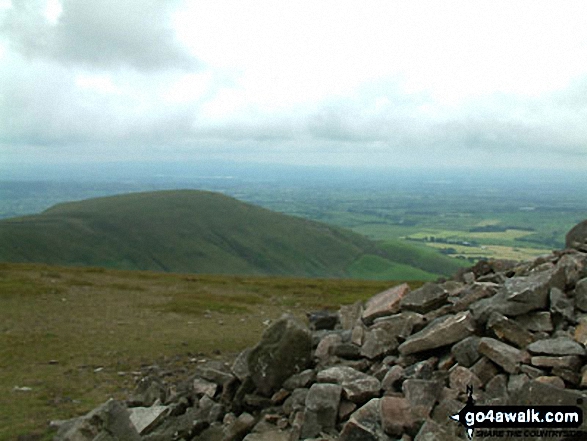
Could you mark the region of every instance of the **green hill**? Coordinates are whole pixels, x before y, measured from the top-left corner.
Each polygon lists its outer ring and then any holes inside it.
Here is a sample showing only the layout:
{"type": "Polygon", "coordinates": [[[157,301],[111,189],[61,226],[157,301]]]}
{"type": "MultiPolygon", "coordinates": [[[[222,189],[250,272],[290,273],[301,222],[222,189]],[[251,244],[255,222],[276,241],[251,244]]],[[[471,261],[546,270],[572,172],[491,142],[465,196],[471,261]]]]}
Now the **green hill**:
{"type": "Polygon", "coordinates": [[[279,275],[321,277],[349,277],[379,279],[398,279],[407,278],[428,279],[455,271],[460,264],[443,256],[428,256],[423,265],[418,265],[417,259],[404,259],[415,254],[405,249],[398,253],[392,246],[381,246],[356,233],[317,222],[273,212],[217,193],[189,190],[128,194],[59,204],[37,215],[0,220],[0,261],[15,262],[38,262],[62,265],[99,266],[115,268],[217,274],[279,275]]]}

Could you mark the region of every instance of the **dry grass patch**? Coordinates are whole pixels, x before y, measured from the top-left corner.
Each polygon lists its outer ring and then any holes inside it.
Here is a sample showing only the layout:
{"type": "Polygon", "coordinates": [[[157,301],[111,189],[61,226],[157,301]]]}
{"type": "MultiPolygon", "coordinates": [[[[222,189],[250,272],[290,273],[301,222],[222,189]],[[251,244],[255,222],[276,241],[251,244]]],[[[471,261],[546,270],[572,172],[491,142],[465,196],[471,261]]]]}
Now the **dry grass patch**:
{"type": "Polygon", "coordinates": [[[398,282],[260,277],[207,276],[107,270],[96,268],[67,268],[28,264],[0,264],[0,440],[12,440],[25,433],[38,432],[51,439],[45,428],[50,420],[68,418],[87,412],[111,396],[121,398],[127,396],[136,379],[132,373],[155,362],[173,369],[184,367],[189,373],[193,357],[228,357],[257,342],[264,328],[263,321],[275,319],[286,311],[301,317],[308,311],[320,308],[337,308],[341,304],[364,300],[398,282]]]}

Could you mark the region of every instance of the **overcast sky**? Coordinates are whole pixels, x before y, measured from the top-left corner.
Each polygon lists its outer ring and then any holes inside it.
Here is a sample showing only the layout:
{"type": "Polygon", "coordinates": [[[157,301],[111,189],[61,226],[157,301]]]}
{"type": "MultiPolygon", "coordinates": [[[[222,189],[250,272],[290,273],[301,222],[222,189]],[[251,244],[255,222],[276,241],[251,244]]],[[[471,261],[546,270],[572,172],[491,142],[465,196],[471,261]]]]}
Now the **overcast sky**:
{"type": "Polygon", "coordinates": [[[38,0],[0,0],[0,162],[125,161],[148,159],[186,162],[219,159],[299,164],[526,167],[587,169],[587,5],[586,1],[473,1],[326,1],[38,0]]]}

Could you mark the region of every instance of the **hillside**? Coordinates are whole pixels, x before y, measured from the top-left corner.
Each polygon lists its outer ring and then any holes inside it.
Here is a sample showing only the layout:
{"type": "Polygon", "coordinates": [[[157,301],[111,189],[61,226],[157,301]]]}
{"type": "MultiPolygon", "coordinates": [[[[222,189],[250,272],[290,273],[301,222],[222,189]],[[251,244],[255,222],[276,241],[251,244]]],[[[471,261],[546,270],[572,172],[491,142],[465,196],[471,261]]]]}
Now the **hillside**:
{"type": "Polygon", "coordinates": [[[191,190],[182,190],[130,194],[59,204],[37,215],[0,220],[0,262],[38,262],[62,265],[91,266],[162,271],[219,274],[277,275],[323,277],[388,278],[430,279],[440,274],[448,274],[458,269],[459,263],[442,256],[429,257],[423,267],[408,257],[414,250],[403,250],[400,254],[392,247],[382,247],[358,234],[336,227],[274,212],[216,193],[191,190]]]}

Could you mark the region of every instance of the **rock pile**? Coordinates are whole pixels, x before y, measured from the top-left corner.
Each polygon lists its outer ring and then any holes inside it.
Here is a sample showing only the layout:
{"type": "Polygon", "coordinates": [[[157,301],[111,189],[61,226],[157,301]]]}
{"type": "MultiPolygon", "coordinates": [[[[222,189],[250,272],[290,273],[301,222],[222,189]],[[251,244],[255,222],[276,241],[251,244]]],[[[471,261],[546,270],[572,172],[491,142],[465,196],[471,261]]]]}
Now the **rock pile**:
{"type": "Polygon", "coordinates": [[[578,405],[587,411],[587,257],[584,240],[575,229],[567,245],[574,247],[521,264],[503,261],[481,262],[445,282],[429,283],[413,291],[404,283],[381,293],[366,302],[342,307],[337,313],[322,312],[309,315],[310,328],[290,316],[284,316],[267,329],[258,345],[242,352],[230,367],[216,361],[197,366],[189,383],[167,385],[157,378],[144,378],[126,403],[111,400],[83,417],[62,423],[56,441],[91,440],[142,440],[146,441],[197,440],[293,441],[298,439],[439,441],[465,439],[464,427],[448,418],[462,409],[467,399],[467,387],[472,386],[476,405],[578,405]]]}

